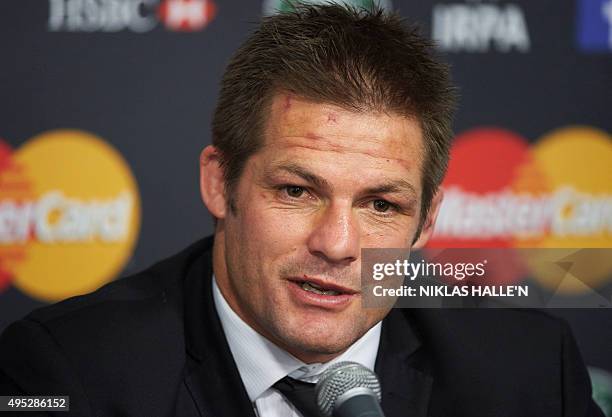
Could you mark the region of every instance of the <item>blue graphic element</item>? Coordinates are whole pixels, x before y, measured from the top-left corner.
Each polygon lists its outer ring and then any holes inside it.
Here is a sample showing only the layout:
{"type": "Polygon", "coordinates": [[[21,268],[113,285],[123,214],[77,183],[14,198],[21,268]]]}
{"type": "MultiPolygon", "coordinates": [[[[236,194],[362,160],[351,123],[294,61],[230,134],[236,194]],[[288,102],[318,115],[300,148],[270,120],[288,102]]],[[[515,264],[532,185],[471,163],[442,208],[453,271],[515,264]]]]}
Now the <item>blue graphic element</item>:
{"type": "Polygon", "coordinates": [[[590,52],[595,52],[612,51],[612,0],[579,0],[578,7],[578,29],[577,38],[580,49],[590,52]]]}

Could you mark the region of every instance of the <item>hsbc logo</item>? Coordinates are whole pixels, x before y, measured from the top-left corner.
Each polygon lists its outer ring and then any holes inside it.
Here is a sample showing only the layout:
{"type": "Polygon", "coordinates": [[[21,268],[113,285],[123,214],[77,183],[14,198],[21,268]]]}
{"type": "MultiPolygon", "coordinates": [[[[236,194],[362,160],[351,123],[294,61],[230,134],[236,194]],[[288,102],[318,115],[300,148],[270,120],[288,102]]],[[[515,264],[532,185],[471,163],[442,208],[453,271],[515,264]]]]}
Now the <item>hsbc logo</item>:
{"type": "Polygon", "coordinates": [[[49,0],[49,9],[48,30],[52,32],[110,32],[129,31],[137,33],[143,33],[151,31],[160,25],[171,31],[190,32],[202,30],[213,20],[216,14],[216,5],[211,0],[49,0]]]}

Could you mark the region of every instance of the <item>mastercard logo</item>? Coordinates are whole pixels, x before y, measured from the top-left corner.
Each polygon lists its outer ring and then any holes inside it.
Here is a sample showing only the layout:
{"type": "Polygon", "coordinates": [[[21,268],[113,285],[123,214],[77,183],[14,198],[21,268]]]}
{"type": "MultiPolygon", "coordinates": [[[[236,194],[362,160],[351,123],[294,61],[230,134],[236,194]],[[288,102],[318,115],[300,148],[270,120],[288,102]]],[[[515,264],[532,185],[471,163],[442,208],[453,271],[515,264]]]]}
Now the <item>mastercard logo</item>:
{"type": "Polygon", "coordinates": [[[12,285],[31,297],[50,302],[94,290],[117,276],[131,256],[140,229],[140,201],[137,184],[128,165],[120,154],[109,144],[95,135],[80,130],[55,130],[40,134],[28,140],[19,149],[11,149],[9,145],[0,140],[0,290],[12,285]]]}
{"type": "Polygon", "coordinates": [[[612,247],[612,137],[603,131],[588,127],[575,126],[553,131],[532,144],[516,133],[498,128],[482,128],[471,130],[457,136],[452,149],[448,173],[444,181],[445,195],[436,226],[432,245],[443,247],[566,247],[570,248],[589,247],[612,247]]]}
{"type": "Polygon", "coordinates": [[[567,282],[568,271],[551,271],[558,264],[542,257],[551,256],[559,257],[560,251],[530,251],[530,257],[508,271],[508,258],[512,258],[511,250],[504,252],[504,267],[499,268],[511,280],[520,279],[526,267],[543,285],[567,292],[578,292],[581,288],[596,287],[606,281],[612,271],[612,259],[608,259],[609,251],[582,251],[589,256],[582,273],[578,273],[581,264],[572,257],[578,248],[612,248],[612,137],[602,130],[585,126],[569,126],[552,131],[532,143],[515,132],[495,127],[472,129],[457,136],[453,144],[448,173],[443,184],[445,194],[434,233],[429,248],[567,248],[567,258],[577,276],[567,282]],[[561,286],[560,279],[567,281],[561,286]]]}

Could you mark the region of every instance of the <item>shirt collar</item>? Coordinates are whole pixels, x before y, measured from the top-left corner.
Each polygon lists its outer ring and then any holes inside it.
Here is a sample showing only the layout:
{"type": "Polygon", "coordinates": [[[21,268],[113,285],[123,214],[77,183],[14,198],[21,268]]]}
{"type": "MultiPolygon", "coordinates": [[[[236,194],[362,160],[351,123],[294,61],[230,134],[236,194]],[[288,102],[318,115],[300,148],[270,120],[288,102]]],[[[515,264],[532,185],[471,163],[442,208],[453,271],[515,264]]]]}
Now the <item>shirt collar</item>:
{"type": "Polygon", "coordinates": [[[287,375],[308,382],[317,382],[319,375],[333,364],[342,361],[351,361],[359,363],[373,371],[380,340],[381,328],[380,322],[375,325],[343,353],[331,361],[323,363],[306,364],[280,348],[258,333],[242,320],[231,308],[223,296],[213,274],[213,296],[215,307],[235,362],[250,400],[254,401],[275,383],[287,375]]]}

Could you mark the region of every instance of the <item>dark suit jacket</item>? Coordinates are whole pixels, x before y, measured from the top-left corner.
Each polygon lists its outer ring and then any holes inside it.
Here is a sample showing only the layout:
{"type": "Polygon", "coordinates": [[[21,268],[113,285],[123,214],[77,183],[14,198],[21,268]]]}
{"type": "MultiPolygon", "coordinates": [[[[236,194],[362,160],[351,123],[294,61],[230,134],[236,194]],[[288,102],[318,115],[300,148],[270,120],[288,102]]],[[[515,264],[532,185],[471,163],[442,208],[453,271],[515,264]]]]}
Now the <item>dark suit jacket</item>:
{"type": "MultiPolygon", "coordinates": [[[[254,413],[229,349],[213,304],[211,286],[212,264],[211,257],[212,239],[208,238],[138,274],[112,283],[95,292],[40,309],[8,327],[0,339],[0,394],[70,395],[70,411],[57,416],[158,416],[253,417],[254,413]]],[[[382,405],[387,417],[564,416],[578,417],[603,415],[591,400],[588,376],[567,324],[542,313],[524,310],[398,310],[391,312],[383,322],[381,343],[376,365],[383,389],[382,405]]]]}

